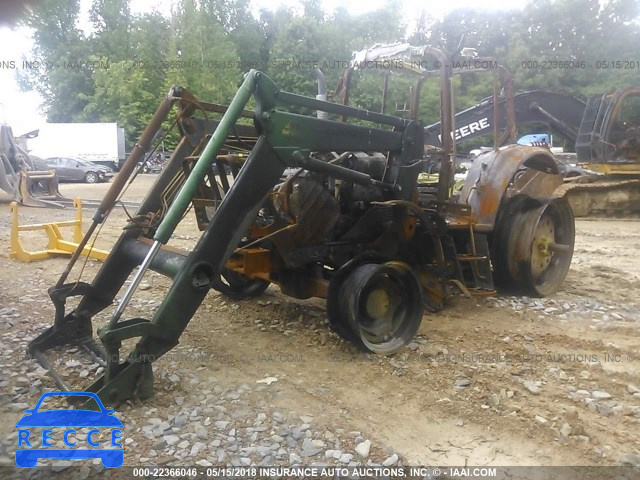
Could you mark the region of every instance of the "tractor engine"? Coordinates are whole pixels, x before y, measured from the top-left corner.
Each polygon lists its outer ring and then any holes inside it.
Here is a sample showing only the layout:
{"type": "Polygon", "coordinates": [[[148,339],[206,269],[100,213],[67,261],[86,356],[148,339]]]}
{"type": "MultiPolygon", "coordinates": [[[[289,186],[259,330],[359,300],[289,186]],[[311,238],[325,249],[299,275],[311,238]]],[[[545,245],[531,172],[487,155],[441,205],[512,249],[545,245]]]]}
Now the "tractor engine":
{"type": "MultiPolygon", "coordinates": [[[[276,187],[272,197],[273,208],[278,217],[278,222],[284,222],[290,225],[285,234],[276,235],[277,252],[289,268],[300,268],[312,261],[320,261],[337,268],[354,256],[348,247],[373,242],[390,226],[392,207],[372,204],[386,200],[383,188],[373,185],[362,185],[338,180],[328,176],[300,169],[289,175],[284,182],[276,187]]],[[[377,180],[382,180],[386,166],[386,158],[380,154],[368,155],[360,152],[356,153],[348,152],[334,158],[328,162],[367,174],[377,180]]]]}
{"type": "MultiPolygon", "coordinates": [[[[431,249],[432,242],[416,235],[416,220],[403,205],[393,204],[393,194],[380,185],[365,185],[302,169],[290,169],[285,179],[273,189],[254,224],[262,227],[250,231],[244,247],[240,247],[231,263],[240,267],[234,272],[249,278],[246,287],[260,282],[266,287],[264,272],[250,271],[251,255],[268,257],[268,281],[277,283],[284,294],[297,298],[326,297],[328,304],[327,314],[334,330],[366,350],[381,353],[388,353],[396,350],[414,336],[421,321],[423,310],[422,285],[408,264],[416,259],[407,252],[417,252],[416,244],[431,249]]],[[[315,159],[368,175],[381,184],[387,169],[387,159],[385,155],[347,152],[340,155],[333,154],[315,159]]]]}

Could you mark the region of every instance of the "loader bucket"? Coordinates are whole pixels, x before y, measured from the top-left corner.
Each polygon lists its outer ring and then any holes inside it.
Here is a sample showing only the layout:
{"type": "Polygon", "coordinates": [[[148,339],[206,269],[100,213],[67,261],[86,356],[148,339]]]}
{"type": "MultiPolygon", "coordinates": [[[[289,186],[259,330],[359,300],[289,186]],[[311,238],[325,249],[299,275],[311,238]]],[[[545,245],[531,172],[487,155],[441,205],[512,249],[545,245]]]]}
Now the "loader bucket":
{"type": "Polygon", "coordinates": [[[0,190],[4,191],[15,198],[19,182],[19,174],[15,172],[12,165],[6,156],[0,152],[0,190]]]}
{"type": "Polygon", "coordinates": [[[58,179],[54,170],[48,171],[20,171],[19,190],[22,205],[36,207],[45,207],[64,208],[64,203],[71,203],[70,199],[63,197],[59,191],[58,184],[58,179]]]}
{"type": "Polygon", "coordinates": [[[15,202],[26,206],[64,208],[65,204],[71,204],[72,200],[62,196],[58,189],[58,181],[55,171],[38,170],[34,160],[22,149],[15,142],[11,128],[3,124],[0,128],[0,188],[10,195],[15,202]]]}

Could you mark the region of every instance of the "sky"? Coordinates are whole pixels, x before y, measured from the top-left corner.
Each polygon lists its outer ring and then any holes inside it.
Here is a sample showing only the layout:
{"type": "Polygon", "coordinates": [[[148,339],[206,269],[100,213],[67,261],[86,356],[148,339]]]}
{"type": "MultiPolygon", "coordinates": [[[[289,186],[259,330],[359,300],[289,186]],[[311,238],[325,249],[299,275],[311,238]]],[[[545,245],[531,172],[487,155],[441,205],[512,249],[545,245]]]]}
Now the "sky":
{"type": "MultiPolygon", "coordinates": [[[[32,44],[30,31],[26,27],[18,28],[0,27],[0,123],[12,126],[14,135],[20,135],[38,128],[47,121],[41,107],[42,99],[36,92],[21,92],[16,79],[16,73],[21,67],[22,57],[31,58],[30,52],[32,44]]],[[[458,8],[478,8],[478,0],[451,0],[443,1],[403,0],[406,23],[410,24],[412,18],[417,18],[423,9],[433,18],[441,18],[448,12],[458,8]]],[[[348,2],[341,0],[322,0],[323,9],[330,12],[343,4],[352,15],[380,8],[385,0],[352,0],[348,2]]],[[[168,16],[171,10],[172,0],[131,0],[131,13],[138,14],[156,9],[168,16]]],[[[257,14],[261,9],[273,10],[282,4],[295,9],[302,9],[298,0],[252,0],[253,11],[257,14]]],[[[522,8],[527,0],[487,0],[481,3],[483,9],[499,10],[522,8]]],[[[81,0],[81,9],[86,13],[80,22],[82,28],[89,28],[88,11],[91,5],[92,0],[81,0]]]]}

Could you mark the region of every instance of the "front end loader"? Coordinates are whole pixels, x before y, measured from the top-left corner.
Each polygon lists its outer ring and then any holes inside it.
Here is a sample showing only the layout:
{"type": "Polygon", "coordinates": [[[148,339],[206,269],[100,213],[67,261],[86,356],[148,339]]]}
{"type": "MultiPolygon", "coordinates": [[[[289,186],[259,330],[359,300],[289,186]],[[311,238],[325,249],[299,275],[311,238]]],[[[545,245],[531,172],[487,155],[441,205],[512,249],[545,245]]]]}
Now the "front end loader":
{"type": "Polygon", "coordinates": [[[4,191],[11,196],[13,201],[25,206],[63,208],[72,201],[60,195],[58,187],[58,180],[54,170],[39,170],[34,162],[25,151],[16,144],[11,127],[4,125],[0,125],[0,190],[4,191]]]}
{"type": "MultiPolygon", "coordinates": [[[[512,161],[489,178],[480,174],[465,203],[450,198],[445,185],[434,198],[421,196],[416,181],[423,166],[423,126],[418,122],[281,91],[264,73],[250,70],[228,108],[196,100],[187,90],[172,87],[106,195],[79,247],[80,251],[111,211],[124,186],[172,108],[177,107],[177,125],[182,137],[175,151],[92,282],[66,282],[79,254],[75,254],[49,294],[56,308],[54,324],[29,344],[29,351],[48,369],[47,350],[66,345],[82,346],[105,363],[104,374],[87,389],[111,405],[133,398],[147,399],[153,393],[153,362],[177,345],[181,335],[211,288],[238,300],[259,295],[272,282],[285,294],[296,298],[325,297],[330,327],[365,351],[390,355],[412,340],[418,330],[424,311],[437,311],[454,290],[482,294],[493,293],[493,255],[516,254],[513,266],[503,258],[500,274],[535,290],[537,281],[546,277],[564,278],[573,246],[572,216],[564,237],[553,232],[553,222],[568,220],[560,214],[551,214],[551,226],[537,227],[548,212],[564,211],[551,194],[561,178],[557,171],[550,173],[543,148],[512,161]],[[172,284],[152,318],[126,318],[127,307],[149,269],[171,278],[172,284]],[[189,209],[193,210],[201,235],[193,251],[184,251],[170,244],[173,233],[189,209]],[[525,226],[514,246],[509,244],[512,224],[499,218],[499,209],[511,206],[525,226]],[[101,346],[93,340],[92,317],[111,306],[118,295],[119,299],[108,321],[96,330],[101,346]],[[81,296],[76,308],[67,313],[65,302],[73,296],[81,296]],[[135,347],[126,354],[121,351],[124,340],[137,339],[135,347]],[[251,97],[256,101],[253,113],[244,110],[251,97]],[[128,279],[130,284],[119,294],[128,279]]],[[[443,81],[443,105],[450,105],[448,83],[443,81]]],[[[62,389],[70,389],[55,371],[51,373],[62,389]]],[[[443,69],[442,80],[451,73],[443,69]]],[[[442,114],[450,119],[449,107],[442,114]]]]}

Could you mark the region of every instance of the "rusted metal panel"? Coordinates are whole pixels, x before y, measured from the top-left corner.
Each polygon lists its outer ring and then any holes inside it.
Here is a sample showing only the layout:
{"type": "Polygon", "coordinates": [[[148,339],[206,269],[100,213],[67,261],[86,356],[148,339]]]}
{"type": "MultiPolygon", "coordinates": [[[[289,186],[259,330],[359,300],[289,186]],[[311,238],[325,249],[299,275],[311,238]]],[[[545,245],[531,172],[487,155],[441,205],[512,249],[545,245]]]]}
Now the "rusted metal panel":
{"type": "Polygon", "coordinates": [[[562,178],[558,171],[546,173],[555,162],[549,150],[543,148],[513,145],[480,155],[473,163],[457,202],[468,204],[476,216],[478,231],[488,231],[494,226],[499,208],[504,198],[510,198],[523,193],[535,199],[549,198],[553,196],[553,192],[562,184],[562,178]]]}

